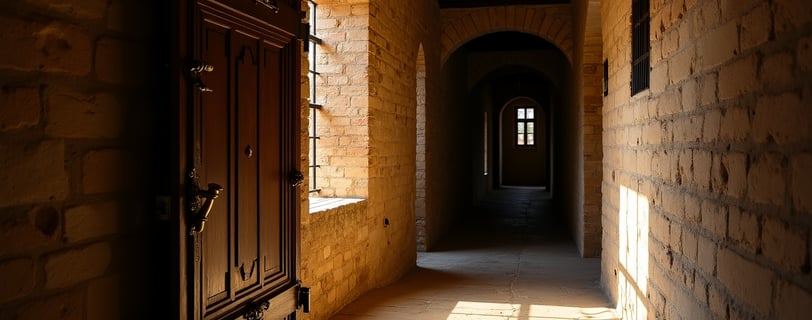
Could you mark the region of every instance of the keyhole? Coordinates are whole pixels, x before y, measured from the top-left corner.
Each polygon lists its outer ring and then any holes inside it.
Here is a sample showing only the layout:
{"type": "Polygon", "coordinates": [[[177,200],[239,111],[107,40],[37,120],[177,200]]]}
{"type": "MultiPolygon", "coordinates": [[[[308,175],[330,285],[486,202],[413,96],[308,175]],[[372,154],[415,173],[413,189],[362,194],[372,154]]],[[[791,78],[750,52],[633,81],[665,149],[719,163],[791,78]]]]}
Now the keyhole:
{"type": "Polygon", "coordinates": [[[254,152],[250,145],[248,146],[247,146],[244,152],[248,159],[252,158],[254,152]]]}

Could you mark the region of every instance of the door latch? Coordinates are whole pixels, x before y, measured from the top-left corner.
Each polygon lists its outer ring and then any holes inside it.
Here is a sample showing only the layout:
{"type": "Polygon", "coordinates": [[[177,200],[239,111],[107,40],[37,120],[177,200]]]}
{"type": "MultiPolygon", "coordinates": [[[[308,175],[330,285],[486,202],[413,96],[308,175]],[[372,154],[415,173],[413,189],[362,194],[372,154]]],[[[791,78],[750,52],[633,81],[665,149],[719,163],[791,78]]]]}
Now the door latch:
{"type": "Polygon", "coordinates": [[[189,208],[191,223],[189,235],[202,232],[205,228],[205,224],[213,206],[215,199],[219,197],[220,192],[222,192],[223,187],[216,183],[209,183],[207,190],[201,189],[198,185],[198,178],[196,169],[191,169],[187,185],[187,197],[189,204],[189,208]]]}
{"type": "Polygon", "coordinates": [[[213,90],[205,85],[202,80],[200,76],[201,72],[211,72],[215,70],[213,66],[200,61],[193,61],[189,67],[189,71],[192,83],[192,85],[196,88],[201,92],[212,92],[213,90]]]}

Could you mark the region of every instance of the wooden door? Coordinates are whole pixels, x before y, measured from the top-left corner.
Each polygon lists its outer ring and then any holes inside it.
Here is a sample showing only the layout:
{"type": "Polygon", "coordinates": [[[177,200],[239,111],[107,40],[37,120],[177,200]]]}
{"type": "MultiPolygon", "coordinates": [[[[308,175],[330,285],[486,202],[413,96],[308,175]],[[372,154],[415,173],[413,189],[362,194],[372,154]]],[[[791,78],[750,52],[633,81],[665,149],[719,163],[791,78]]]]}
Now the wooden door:
{"type": "Polygon", "coordinates": [[[232,0],[228,1],[196,1],[191,4],[189,82],[190,97],[189,126],[189,178],[187,185],[189,232],[187,270],[189,314],[195,319],[279,319],[295,317],[298,267],[298,191],[288,177],[297,170],[299,155],[298,139],[300,72],[300,45],[295,36],[299,26],[299,0],[232,0]]]}

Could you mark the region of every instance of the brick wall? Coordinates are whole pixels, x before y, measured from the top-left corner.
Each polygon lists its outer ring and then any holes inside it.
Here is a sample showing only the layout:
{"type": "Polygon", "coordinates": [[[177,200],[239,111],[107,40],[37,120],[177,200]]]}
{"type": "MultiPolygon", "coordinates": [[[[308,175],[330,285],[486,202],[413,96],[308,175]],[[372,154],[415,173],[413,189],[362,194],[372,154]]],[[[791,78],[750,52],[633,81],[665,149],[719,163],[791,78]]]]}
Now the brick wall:
{"type": "Polygon", "coordinates": [[[609,96],[604,99],[603,248],[602,282],[627,318],[700,319],[802,319],[812,300],[812,279],[810,275],[810,190],[812,133],[810,129],[812,91],[809,48],[812,37],[812,4],[806,1],[655,0],[651,2],[651,88],[630,98],[630,0],[601,2],[604,57],[609,61],[609,96]]]}
{"type": "Polygon", "coordinates": [[[377,285],[387,285],[415,266],[416,260],[415,202],[416,186],[416,108],[417,102],[416,89],[418,50],[422,42],[425,56],[427,89],[426,94],[427,117],[431,116],[428,111],[435,107],[437,91],[428,89],[439,70],[438,12],[436,2],[427,1],[394,2],[390,1],[372,1],[370,9],[370,104],[370,166],[370,212],[369,219],[374,240],[370,251],[386,259],[378,259],[373,266],[373,278],[377,280],[377,285]],[[385,218],[391,223],[387,228],[383,224],[385,218]]]}
{"type": "MultiPolygon", "coordinates": [[[[317,102],[326,106],[319,114],[323,137],[332,137],[337,141],[322,140],[319,151],[325,158],[322,163],[321,196],[363,196],[365,200],[358,203],[308,215],[306,204],[302,214],[302,284],[312,287],[313,311],[302,315],[307,319],[325,319],[367,291],[391,283],[413,268],[416,262],[416,230],[415,226],[417,119],[417,65],[420,42],[425,43],[425,104],[427,109],[436,103],[438,92],[430,88],[439,67],[437,42],[433,16],[438,14],[436,2],[342,1],[318,1],[317,23],[319,36],[324,40],[318,68],[322,74],[318,77],[317,102]]],[[[306,73],[303,69],[303,82],[307,83],[306,73]]],[[[306,123],[309,112],[303,108],[306,123]]]]}
{"type": "Polygon", "coordinates": [[[601,231],[601,210],[602,148],[602,61],[600,23],[600,2],[595,0],[576,1],[574,7],[574,35],[573,88],[578,114],[574,131],[578,132],[578,160],[583,182],[578,188],[579,202],[582,206],[582,214],[573,215],[576,219],[572,223],[576,242],[583,257],[595,257],[600,255],[601,231]]]}
{"type": "Polygon", "coordinates": [[[317,132],[320,138],[317,142],[317,157],[316,162],[320,167],[317,171],[317,188],[321,189],[317,196],[332,197],[364,197],[368,195],[369,155],[369,73],[369,1],[318,1],[316,16],[316,36],[323,40],[319,46],[316,69],[320,73],[315,77],[316,85],[316,103],[324,107],[317,112],[317,132]]]}
{"type": "Polygon", "coordinates": [[[121,1],[57,1],[3,1],[0,9],[0,89],[0,180],[3,184],[0,196],[0,319],[116,319],[123,307],[118,298],[127,298],[118,288],[136,279],[126,267],[130,261],[123,252],[138,256],[126,236],[137,229],[135,215],[143,199],[136,192],[143,182],[134,175],[146,167],[134,156],[135,138],[150,135],[127,130],[149,113],[143,99],[145,72],[143,67],[150,57],[144,54],[143,36],[149,32],[148,28],[135,29],[137,15],[129,15],[148,6],[131,6],[121,1]]]}

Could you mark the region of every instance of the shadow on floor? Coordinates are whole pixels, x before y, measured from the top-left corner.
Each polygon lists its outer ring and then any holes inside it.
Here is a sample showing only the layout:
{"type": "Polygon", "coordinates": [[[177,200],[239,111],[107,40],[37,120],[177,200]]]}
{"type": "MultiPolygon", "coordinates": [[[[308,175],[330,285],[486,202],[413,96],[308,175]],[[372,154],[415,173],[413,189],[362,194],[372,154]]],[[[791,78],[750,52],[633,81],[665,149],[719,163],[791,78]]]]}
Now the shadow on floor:
{"type": "Polygon", "coordinates": [[[418,253],[417,268],[393,285],[371,291],[343,309],[332,320],[358,319],[430,319],[434,320],[471,319],[540,320],[545,319],[618,319],[617,314],[599,287],[600,259],[581,258],[574,243],[570,238],[566,225],[552,212],[550,194],[541,190],[515,189],[496,190],[481,201],[448,232],[434,251],[418,253]]]}

